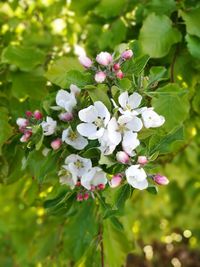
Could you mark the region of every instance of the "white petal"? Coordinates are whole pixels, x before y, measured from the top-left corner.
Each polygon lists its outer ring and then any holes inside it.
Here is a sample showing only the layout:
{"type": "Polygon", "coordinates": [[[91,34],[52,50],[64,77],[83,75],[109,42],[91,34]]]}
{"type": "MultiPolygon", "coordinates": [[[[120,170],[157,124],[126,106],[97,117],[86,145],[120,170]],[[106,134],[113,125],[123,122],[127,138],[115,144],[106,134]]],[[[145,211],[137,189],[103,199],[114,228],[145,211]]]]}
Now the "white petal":
{"type": "Polygon", "coordinates": [[[128,103],[132,109],[133,109],[137,108],[140,104],[142,100],[142,96],[139,94],[135,92],[134,94],[133,92],[133,94],[129,96],[129,100],[128,102],[130,103],[128,103]]]}
{"type": "Polygon", "coordinates": [[[97,132],[97,128],[94,124],[90,123],[82,123],[77,126],[77,131],[78,131],[80,135],[87,137],[90,139],[93,138],[91,139],[95,139],[97,138],[96,136],[97,132]]]}
{"type": "Polygon", "coordinates": [[[87,189],[88,190],[92,189],[91,188],[91,182],[93,178],[95,173],[95,169],[93,167],[91,170],[83,175],[81,179],[81,185],[87,189]]]}
{"type": "Polygon", "coordinates": [[[75,85],[73,84],[71,84],[70,87],[71,94],[72,93],[75,95],[79,93],[80,93],[81,89],[75,85]]]}
{"type": "Polygon", "coordinates": [[[142,118],[144,122],[144,126],[147,128],[152,128],[159,127],[164,124],[165,120],[165,118],[164,117],[157,114],[153,109],[154,108],[149,108],[145,110],[142,114],[142,118]]]}
{"type": "Polygon", "coordinates": [[[124,92],[119,96],[118,101],[121,107],[125,109],[128,103],[128,97],[129,99],[128,94],[128,92],[126,92],[128,91],[124,92]]]}
{"type": "Polygon", "coordinates": [[[96,101],[95,103],[94,101],[94,106],[96,109],[98,113],[98,117],[103,118],[105,122],[105,125],[107,125],[107,124],[110,119],[110,114],[106,106],[100,101],[96,101]]]}
{"type": "Polygon", "coordinates": [[[135,132],[139,132],[142,128],[143,127],[142,120],[139,118],[135,116],[134,116],[131,121],[129,121],[126,125],[126,127],[130,130],[135,132]]]}
{"type": "Polygon", "coordinates": [[[146,179],[147,176],[144,170],[145,169],[139,168],[139,165],[133,165],[130,167],[125,171],[127,180],[128,183],[135,188],[142,190],[148,187],[148,181],[146,179]]]}
{"type": "Polygon", "coordinates": [[[137,138],[137,134],[130,131],[129,132],[125,132],[125,133],[123,137],[122,145],[123,149],[127,154],[132,156],[132,153],[135,148],[140,144],[139,140],[137,138]]]}
{"type": "Polygon", "coordinates": [[[95,167],[96,172],[92,180],[92,184],[95,186],[98,186],[100,184],[104,184],[104,186],[107,182],[106,174],[99,168],[97,167],[95,167]]]}
{"type": "Polygon", "coordinates": [[[137,189],[142,190],[146,189],[148,186],[148,182],[145,178],[145,180],[139,181],[135,181],[133,180],[128,182],[131,186],[137,189]]]}
{"type": "Polygon", "coordinates": [[[122,138],[121,133],[116,130],[118,130],[118,126],[117,122],[115,118],[112,118],[108,124],[108,136],[111,141],[112,139],[112,143],[116,145],[118,145],[120,143],[122,138]]]}
{"type": "Polygon", "coordinates": [[[88,142],[88,141],[77,132],[75,133],[77,136],[77,138],[75,139],[71,139],[70,137],[70,133],[73,132],[71,128],[69,126],[69,128],[63,131],[62,136],[62,141],[65,142],[73,147],[78,150],[81,150],[87,146],[88,142]]]}
{"type": "Polygon", "coordinates": [[[93,105],[90,105],[90,106],[84,109],[80,110],[78,114],[81,121],[90,123],[95,121],[98,115],[98,113],[96,109],[93,105]]]}
{"type": "Polygon", "coordinates": [[[63,108],[67,111],[71,112],[74,107],[75,106],[77,102],[75,98],[74,94],[68,92],[62,89],[60,90],[59,90],[56,96],[56,104],[59,106],[63,108]]]}

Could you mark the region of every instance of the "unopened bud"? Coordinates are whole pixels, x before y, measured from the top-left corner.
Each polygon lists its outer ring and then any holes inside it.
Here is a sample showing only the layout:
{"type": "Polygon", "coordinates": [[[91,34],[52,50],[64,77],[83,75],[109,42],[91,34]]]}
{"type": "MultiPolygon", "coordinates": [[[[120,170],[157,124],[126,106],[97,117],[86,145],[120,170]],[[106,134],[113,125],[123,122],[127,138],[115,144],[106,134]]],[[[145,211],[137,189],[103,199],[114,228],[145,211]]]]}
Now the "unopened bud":
{"type": "Polygon", "coordinates": [[[104,184],[100,184],[96,187],[100,190],[101,190],[105,189],[105,185],[104,184]]]}
{"type": "Polygon", "coordinates": [[[129,155],[125,152],[123,151],[119,151],[118,153],[117,151],[116,157],[117,161],[121,163],[126,164],[128,163],[130,159],[129,155]]]}
{"type": "Polygon", "coordinates": [[[79,180],[76,184],[77,187],[80,187],[81,186],[81,182],[79,180]]]}
{"type": "Polygon", "coordinates": [[[102,52],[98,54],[96,58],[96,61],[100,64],[105,66],[109,65],[112,61],[113,59],[111,54],[107,52],[102,52]]]}
{"type": "Polygon", "coordinates": [[[161,174],[156,174],[153,178],[154,181],[159,185],[166,185],[170,182],[169,181],[166,176],[160,175],[161,174]]]}
{"type": "Polygon", "coordinates": [[[120,70],[119,69],[116,73],[116,77],[120,79],[122,79],[124,76],[123,72],[120,70]]]}
{"type": "Polygon", "coordinates": [[[73,120],[73,114],[69,112],[64,112],[66,113],[60,113],[59,115],[59,119],[66,122],[73,120]]]}
{"type": "Polygon", "coordinates": [[[90,196],[89,193],[85,193],[83,197],[85,199],[83,200],[88,200],[89,196],[90,196]]]}
{"type": "Polygon", "coordinates": [[[59,139],[55,139],[55,140],[51,142],[51,146],[53,150],[56,150],[60,148],[62,144],[62,143],[61,139],[57,138],[59,139]]]}
{"type": "Polygon", "coordinates": [[[79,57],[79,62],[86,68],[90,68],[92,66],[92,62],[90,58],[86,56],[83,55],[79,57]]]}
{"type": "Polygon", "coordinates": [[[122,174],[118,173],[120,174],[115,174],[112,178],[109,184],[110,184],[110,187],[113,188],[117,187],[121,184],[122,178],[122,174]]]}
{"type": "Polygon", "coordinates": [[[32,134],[32,132],[30,131],[26,131],[22,137],[20,139],[21,142],[28,142],[28,141],[30,138],[32,134]]]}
{"type": "Polygon", "coordinates": [[[130,59],[133,55],[133,54],[132,50],[127,50],[125,51],[121,54],[121,57],[126,60],[130,59]]]}
{"type": "Polygon", "coordinates": [[[43,116],[41,112],[38,110],[34,111],[34,115],[33,113],[35,119],[37,120],[41,120],[43,116]]]}
{"type": "Polygon", "coordinates": [[[116,71],[120,69],[120,64],[118,63],[116,63],[113,65],[113,69],[116,71]]]}
{"type": "Polygon", "coordinates": [[[148,160],[146,156],[139,156],[137,162],[142,165],[144,165],[148,163],[148,160]]]}
{"type": "Polygon", "coordinates": [[[28,117],[29,118],[33,115],[31,111],[27,110],[25,113],[27,118],[28,117]]]}
{"type": "Polygon", "coordinates": [[[83,195],[81,194],[77,194],[77,197],[76,198],[78,202],[82,202],[83,200],[83,195]]]}
{"type": "Polygon", "coordinates": [[[105,78],[106,80],[106,74],[103,72],[101,71],[96,73],[94,79],[95,77],[95,81],[98,83],[100,83],[104,82],[105,78]]]}

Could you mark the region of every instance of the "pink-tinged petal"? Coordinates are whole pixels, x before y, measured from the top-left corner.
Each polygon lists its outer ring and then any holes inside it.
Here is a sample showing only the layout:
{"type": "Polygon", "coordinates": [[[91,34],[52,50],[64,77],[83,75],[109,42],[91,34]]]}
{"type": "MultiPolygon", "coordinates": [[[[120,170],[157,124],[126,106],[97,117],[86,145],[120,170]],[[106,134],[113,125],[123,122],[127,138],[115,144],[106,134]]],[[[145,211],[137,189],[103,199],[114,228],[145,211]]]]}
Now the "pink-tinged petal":
{"type": "Polygon", "coordinates": [[[78,58],[80,63],[86,68],[90,68],[92,66],[92,62],[90,58],[84,55],[82,55],[78,58]]]}
{"type": "Polygon", "coordinates": [[[103,83],[104,82],[106,78],[106,74],[103,72],[101,71],[96,73],[94,78],[97,83],[103,83]]]}

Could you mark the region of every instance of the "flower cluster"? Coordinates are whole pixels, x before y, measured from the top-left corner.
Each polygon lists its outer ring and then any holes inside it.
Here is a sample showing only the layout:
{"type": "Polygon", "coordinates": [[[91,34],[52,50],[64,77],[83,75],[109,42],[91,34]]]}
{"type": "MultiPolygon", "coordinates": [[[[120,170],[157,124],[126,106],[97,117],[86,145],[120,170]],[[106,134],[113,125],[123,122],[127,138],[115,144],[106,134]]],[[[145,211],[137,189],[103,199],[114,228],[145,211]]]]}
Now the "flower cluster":
{"type": "MultiPolygon", "coordinates": [[[[95,191],[105,189],[108,185],[112,188],[118,187],[120,184],[127,183],[133,187],[142,190],[148,188],[149,184],[149,180],[163,186],[168,183],[168,179],[164,176],[157,174],[153,175],[146,172],[145,167],[150,160],[144,155],[138,155],[137,148],[140,147],[139,133],[144,129],[160,127],[164,124],[165,119],[154,111],[153,107],[148,107],[143,105],[143,97],[137,92],[133,90],[130,94],[126,91],[121,91],[116,99],[110,99],[113,108],[111,112],[101,100],[92,102],[86,95],[87,101],[82,101],[85,95],[84,90],[71,83],[69,90],[60,89],[56,94],[55,105],[50,107],[52,111],[53,116],[47,116],[44,118],[41,112],[37,110],[33,113],[29,111],[26,112],[26,118],[18,118],[17,123],[19,131],[23,133],[20,142],[29,142],[34,134],[33,130],[36,125],[41,129],[43,137],[46,137],[49,141],[49,145],[55,152],[60,151],[73,151],[68,153],[61,166],[58,174],[61,185],[66,185],[77,192],[77,201],[82,201],[94,196],[95,191]],[[100,160],[102,157],[112,158],[113,163],[119,165],[122,171],[115,173],[111,172],[100,160]],[[85,152],[92,148],[96,148],[100,155],[98,162],[91,157],[83,156],[85,152]],[[69,150],[65,149],[70,146],[69,150]]],[[[86,56],[78,58],[82,65],[87,69],[91,68],[95,72],[94,76],[96,83],[102,83],[107,79],[122,78],[124,75],[121,70],[121,65],[127,60],[131,58],[133,54],[131,50],[126,50],[121,54],[119,58],[114,60],[112,55],[107,52],[102,52],[96,56],[96,61],[100,66],[94,66],[94,63],[86,56]]]]}
{"type": "Polygon", "coordinates": [[[96,57],[96,61],[97,65],[96,67],[95,65],[90,58],[84,55],[85,56],[80,56],[79,59],[80,63],[87,69],[91,69],[96,72],[94,78],[97,83],[103,83],[106,79],[107,78],[113,80],[114,78],[118,78],[121,79],[125,76],[121,69],[121,65],[127,60],[131,59],[133,55],[133,54],[132,50],[126,50],[119,56],[121,57],[116,59],[118,60],[114,60],[114,56],[107,52],[103,52],[99,53],[96,57]]]}

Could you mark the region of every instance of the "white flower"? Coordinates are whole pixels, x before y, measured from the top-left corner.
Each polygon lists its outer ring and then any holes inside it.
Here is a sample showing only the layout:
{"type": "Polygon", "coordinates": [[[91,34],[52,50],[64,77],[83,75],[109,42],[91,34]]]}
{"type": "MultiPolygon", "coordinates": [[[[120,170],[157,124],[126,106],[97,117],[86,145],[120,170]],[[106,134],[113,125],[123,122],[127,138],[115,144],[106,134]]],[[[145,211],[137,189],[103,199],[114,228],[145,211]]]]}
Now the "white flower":
{"type": "Polygon", "coordinates": [[[99,148],[101,152],[105,155],[109,155],[112,154],[116,147],[116,145],[112,143],[113,142],[109,139],[108,135],[108,131],[106,130],[105,129],[103,136],[100,138],[99,139],[100,146],[99,148]]]}
{"type": "Polygon", "coordinates": [[[77,131],[73,131],[70,126],[68,129],[67,127],[67,129],[63,131],[62,136],[62,141],[65,142],[73,147],[78,150],[81,150],[85,148],[88,144],[88,143],[87,139],[86,139],[80,135],[77,131]]]}
{"type": "Polygon", "coordinates": [[[16,121],[16,122],[18,126],[23,128],[27,126],[29,123],[29,121],[27,119],[23,118],[18,118],[16,121]]]}
{"type": "Polygon", "coordinates": [[[54,134],[55,131],[57,126],[57,122],[50,117],[47,116],[46,119],[46,121],[43,121],[41,124],[43,131],[44,135],[47,136],[54,134]]]}
{"type": "Polygon", "coordinates": [[[76,95],[80,93],[81,89],[75,85],[73,84],[70,85],[70,90],[72,94],[76,95]]]}
{"type": "Polygon", "coordinates": [[[106,74],[103,72],[101,71],[96,73],[94,78],[97,83],[101,83],[104,82],[105,78],[106,80],[106,74]]]}
{"type": "Polygon", "coordinates": [[[154,110],[154,108],[143,108],[141,112],[142,117],[144,124],[145,127],[148,128],[154,128],[159,127],[164,124],[165,120],[165,118],[164,117],[157,114],[154,110]]]}
{"type": "Polygon", "coordinates": [[[103,136],[106,127],[110,119],[110,114],[108,110],[104,104],[100,101],[98,101],[94,103],[95,104],[88,107],[79,111],[79,116],[80,120],[84,122],[84,123],[79,124],[77,127],[78,132],[83,136],[88,137],[88,139],[92,140],[97,139],[103,136]]]}
{"type": "Polygon", "coordinates": [[[123,149],[127,154],[132,156],[133,150],[139,145],[139,141],[137,138],[137,133],[134,133],[140,131],[142,127],[142,123],[140,119],[136,117],[132,117],[124,115],[122,115],[122,117],[121,115],[117,121],[115,117],[113,117],[108,124],[108,136],[111,141],[116,145],[118,145],[122,140],[122,147],[123,149]]]}
{"type": "MultiPolygon", "coordinates": [[[[59,90],[56,96],[56,103],[59,108],[59,109],[63,109],[69,112],[72,112],[73,108],[75,107],[77,103],[74,93],[70,93],[62,89],[60,90],[59,90]]],[[[53,109],[55,109],[54,106],[53,109]]]]}
{"type": "Polygon", "coordinates": [[[127,181],[131,186],[140,190],[146,189],[148,186],[147,176],[144,170],[145,169],[140,168],[140,165],[133,165],[129,167],[125,172],[127,180],[127,181]]]}
{"type": "Polygon", "coordinates": [[[74,180],[72,175],[63,165],[63,169],[57,174],[60,176],[59,181],[61,184],[62,185],[66,185],[70,186],[71,189],[75,189],[74,188],[76,184],[76,177],[74,180]]]}
{"type": "Polygon", "coordinates": [[[136,109],[138,108],[141,102],[142,98],[143,97],[139,94],[135,92],[131,95],[129,97],[128,92],[124,92],[119,96],[118,101],[121,107],[122,108],[119,108],[120,113],[123,114],[134,116],[139,114],[138,113],[136,109]]]}
{"type": "Polygon", "coordinates": [[[82,179],[81,178],[84,174],[89,172],[92,167],[92,163],[90,159],[83,158],[78,155],[74,154],[70,154],[65,160],[65,165],[63,165],[63,168],[70,172],[72,175],[72,179],[74,183],[75,184],[76,184],[78,179],[82,179]]]}
{"type": "Polygon", "coordinates": [[[112,55],[110,53],[106,52],[102,52],[98,54],[96,58],[96,61],[100,64],[106,66],[108,65],[112,62],[113,58],[112,60],[112,55]]]}
{"type": "Polygon", "coordinates": [[[91,186],[105,185],[107,182],[106,174],[102,171],[102,169],[98,167],[93,167],[89,172],[84,174],[81,179],[81,185],[87,189],[90,190],[91,188],[91,186]]]}

